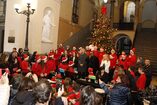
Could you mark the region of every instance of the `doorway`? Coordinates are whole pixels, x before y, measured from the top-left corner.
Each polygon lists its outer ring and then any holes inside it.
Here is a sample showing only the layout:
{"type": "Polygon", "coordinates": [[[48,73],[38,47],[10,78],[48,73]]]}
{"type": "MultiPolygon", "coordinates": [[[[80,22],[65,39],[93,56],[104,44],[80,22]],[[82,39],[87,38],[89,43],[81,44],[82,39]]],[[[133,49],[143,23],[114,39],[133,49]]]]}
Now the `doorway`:
{"type": "Polygon", "coordinates": [[[131,50],[132,43],[130,39],[127,35],[123,34],[119,34],[121,35],[117,35],[114,39],[116,43],[115,42],[115,47],[118,55],[120,55],[122,51],[125,51],[127,55],[130,53],[130,48],[131,50]]]}
{"type": "Polygon", "coordinates": [[[123,2],[120,8],[120,22],[125,23],[133,23],[134,22],[135,14],[135,3],[132,1],[127,1],[123,2]]]}

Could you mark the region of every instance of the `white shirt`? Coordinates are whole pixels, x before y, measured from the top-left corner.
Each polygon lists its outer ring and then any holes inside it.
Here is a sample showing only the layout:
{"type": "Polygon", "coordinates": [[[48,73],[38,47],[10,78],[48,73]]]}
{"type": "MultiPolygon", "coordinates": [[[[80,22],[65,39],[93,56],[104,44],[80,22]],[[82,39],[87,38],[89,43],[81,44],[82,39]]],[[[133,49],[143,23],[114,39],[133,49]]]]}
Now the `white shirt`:
{"type": "Polygon", "coordinates": [[[105,72],[108,73],[109,73],[110,61],[104,60],[102,60],[100,66],[101,68],[104,64],[105,66],[105,72]]]}

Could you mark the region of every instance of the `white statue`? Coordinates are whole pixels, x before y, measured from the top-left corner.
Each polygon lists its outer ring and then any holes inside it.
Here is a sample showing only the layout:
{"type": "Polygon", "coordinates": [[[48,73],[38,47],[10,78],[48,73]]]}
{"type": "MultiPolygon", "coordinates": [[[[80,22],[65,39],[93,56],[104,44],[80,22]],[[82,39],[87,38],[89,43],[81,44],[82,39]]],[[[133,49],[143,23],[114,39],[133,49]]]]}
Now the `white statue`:
{"type": "Polygon", "coordinates": [[[52,22],[51,19],[51,14],[52,14],[51,10],[48,10],[46,14],[44,15],[43,19],[43,23],[42,36],[42,42],[53,42],[50,40],[50,36],[51,28],[55,26],[52,22]]]}

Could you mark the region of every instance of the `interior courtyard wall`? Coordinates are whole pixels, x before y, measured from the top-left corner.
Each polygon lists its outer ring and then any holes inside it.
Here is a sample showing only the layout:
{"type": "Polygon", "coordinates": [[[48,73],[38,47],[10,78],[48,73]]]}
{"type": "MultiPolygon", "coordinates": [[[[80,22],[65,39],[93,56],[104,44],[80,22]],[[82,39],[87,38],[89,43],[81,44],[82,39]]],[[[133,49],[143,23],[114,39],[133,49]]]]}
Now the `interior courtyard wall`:
{"type": "MultiPolygon", "coordinates": [[[[60,10],[60,1],[62,0],[47,0],[45,3],[45,0],[38,0],[35,2],[35,0],[33,0],[32,4],[34,3],[36,3],[36,9],[34,14],[30,16],[29,35],[29,48],[30,52],[37,51],[40,53],[44,53],[48,51],[53,48],[57,48],[58,31],[60,10]],[[52,40],[52,43],[42,43],[41,38],[42,31],[43,25],[43,17],[45,8],[47,8],[47,7],[52,9],[54,19],[54,23],[55,27],[53,27],[52,32],[50,35],[50,40],[52,40]]],[[[11,52],[13,47],[20,48],[24,48],[26,28],[26,16],[17,14],[15,11],[14,6],[15,4],[19,4],[21,7],[20,11],[21,10],[26,9],[26,3],[25,5],[22,1],[24,0],[8,0],[7,2],[6,13],[5,32],[4,47],[4,51],[7,52],[11,52]],[[8,43],[8,37],[10,36],[15,37],[15,43],[8,43]]]]}

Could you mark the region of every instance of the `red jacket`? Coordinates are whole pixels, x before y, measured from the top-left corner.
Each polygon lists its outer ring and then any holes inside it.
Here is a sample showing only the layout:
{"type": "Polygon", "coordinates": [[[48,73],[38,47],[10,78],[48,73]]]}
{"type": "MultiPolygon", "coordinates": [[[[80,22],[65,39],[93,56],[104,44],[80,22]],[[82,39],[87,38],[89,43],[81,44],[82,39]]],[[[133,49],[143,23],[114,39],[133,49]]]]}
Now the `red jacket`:
{"type": "Polygon", "coordinates": [[[65,72],[68,68],[68,64],[66,64],[60,63],[58,67],[59,68],[63,69],[65,72]]]}
{"type": "Polygon", "coordinates": [[[74,68],[73,67],[69,67],[68,71],[69,69],[69,72],[74,73],[74,68]]]}
{"type": "Polygon", "coordinates": [[[17,59],[19,63],[20,68],[22,63],[22,58],[19,56],[18,55],[17,59]]]}
{"type": "Polygon", "coordinates": [[[113,57],[113,59],[110,59],[110,67],[111,69],[115,68],[117,60],[117,55],[115,54],[111,54],[109,55],[113,57]]]}
{"type": "Polygon", "coordinates": [[[42,71],[42,69],[41,64],[40,64],[36,62],[36,63],[33,64],[31,70],[32,68],[33,73],[34,73],[38,76],[40,76],[40,74],[42,71]]]}
{"type": "Polygon", "coordinates": [[[94,50],[93,52],[96,57],[98,58],[99,56],[99,51],[98,50],[94,50]]]}
{"type": "Polygon", "coordinates": [[[137,88],[140,90],[144,90],[145,88],[146,79],[146,75],[145,74],[141,74],[139,78],[137,79],[136,84],[137,88]]]}
{"type": "Polygon", "coordinates": [[[52,63],[47,61],[44,66],[42,70],[44,74],[45,74],[49,75],[51,70],[52,65],[49,64],[52,63]]]}
{"type": "Polygon", "coordinates": [[[99,62],[100,65],[103,58],[103,54],[104,56],[105,52],[99,52],[99,58],[98,56],[99,62]]]}
{"type": "Polygon", "coordinates": [[[63,49],[65,48],[59,48],[57,49],[58,51],[59,56],[63,55],[61,54],[64,53],[65,50],[63,49]]]}
{"type": "Polygon", "coordinates": [[[29,63],[26,61],[24,59],[21,63],[21,68],[24,73],[28,73],[29,71],[29,63]]]}
{"type": "Polygon", "coordinates": [[[136,65],[136,61],[137,61],[136,55],[129,55],[128,60],[128,66],[130,67],[131,66],[135,66],[136,65]]]}
{"type": "Polygon", "coordinates": [[[55,71],[56,69],[56,65],[55,60],[51,59],[52,60],[48,60],[46,64],[48,68],[46,72],[48,74],[50,74],[51,71],[55,71]]]}
{"type": "Polygon", "coordinates": [[[127,60],[122,61],[124,60],[119,60],[119,65],[123,65],[124,69],[124,70],[128,70],[128,65],[127,60]]]}

